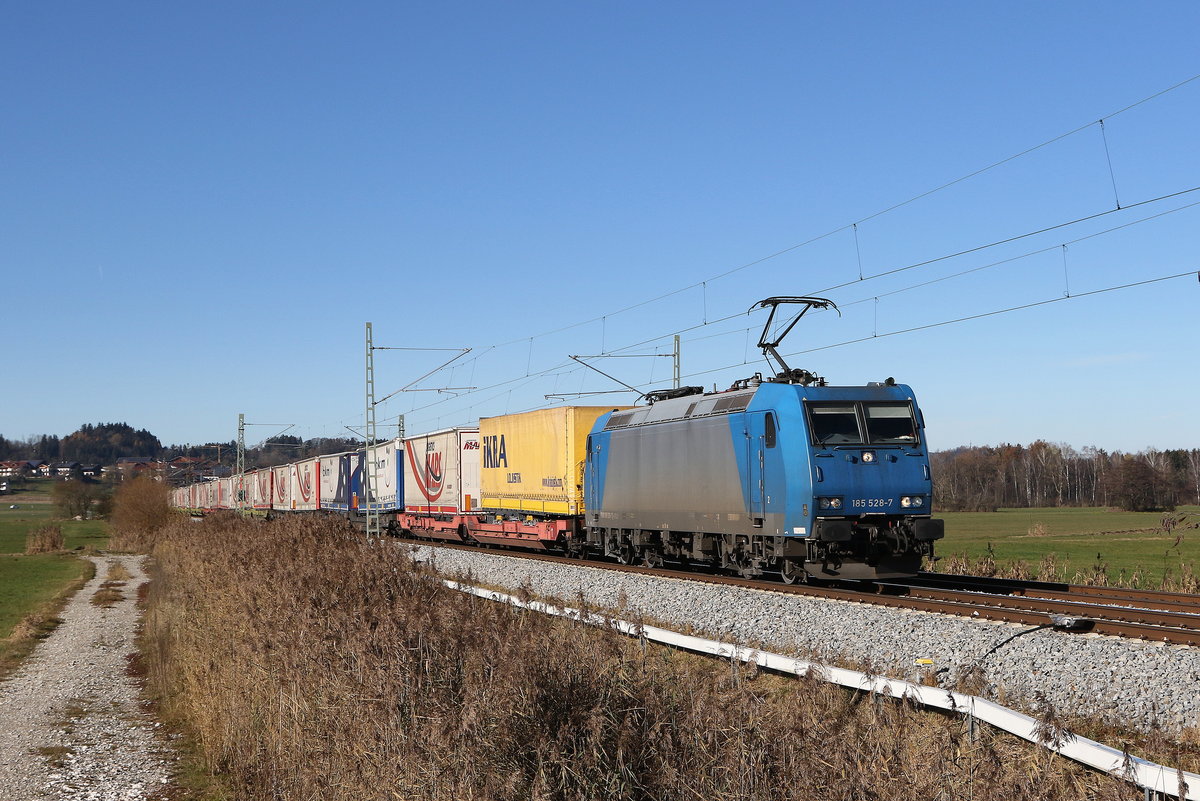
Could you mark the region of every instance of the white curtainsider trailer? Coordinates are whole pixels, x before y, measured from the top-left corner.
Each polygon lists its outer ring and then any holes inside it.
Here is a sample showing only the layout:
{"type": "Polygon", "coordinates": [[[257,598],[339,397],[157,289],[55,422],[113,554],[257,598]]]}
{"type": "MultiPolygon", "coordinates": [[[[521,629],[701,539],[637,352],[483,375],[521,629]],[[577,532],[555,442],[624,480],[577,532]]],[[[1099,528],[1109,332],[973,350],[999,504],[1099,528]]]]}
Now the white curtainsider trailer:
{"type": "Polygon", "coordinates": [[[248,495],[251,508],[258,510],[270,509],[273,491],[273,470],[269,468],[262,468],[247,474],[248,486],[248,495]]]}
{"type": "Polygon", "coordinates": [[[479,433],[478,428],[452,428],[404,439],[404,511],[396,517],[400,527],[416,535],[449,540],[464,539],[467,522],[475,516],[478,505],[480,466],[479,433]]]}
{"type": "Polygon", "coordinates": [[[291,509],[295,511],[317,511],[320,507],[320,490],[318,456],[293,463],[291,473],[291,509]]]}
{"type": "Polygon", "coordinates": [[[479,432],[477,428],[452,428],[404,439],[404,507],[407,512],[426,514],[469,512],[478,507],[479,489],[479,432]]]}
{"type": "Polygon", "coordinates": [[[370,481],[371,507],[381,512],[393,512],[403,509],[403,470],[401,458],[403,447],[400,438],[377,444],[368,454],[366,467],[370,481]]]}
{"type": "Polygon", "coordinates": [[[279,511],[291,511],[291,478],[292,466],[288,464],[272,467],[272,492],[270,508],[279,511]]]}

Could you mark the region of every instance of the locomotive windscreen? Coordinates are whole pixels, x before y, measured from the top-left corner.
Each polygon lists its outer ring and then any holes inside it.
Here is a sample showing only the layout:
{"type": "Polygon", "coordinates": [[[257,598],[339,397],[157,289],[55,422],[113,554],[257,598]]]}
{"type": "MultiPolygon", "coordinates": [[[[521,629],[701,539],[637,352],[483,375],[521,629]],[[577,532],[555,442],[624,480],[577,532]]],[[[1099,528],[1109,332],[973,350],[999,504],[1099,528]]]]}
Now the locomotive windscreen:
{"type": "Polygon", "coordinates": [[[810,425],[814,442],[818,444],[863,444],[863,438],[860,429],[855,404],[813,403],[809,405],[810,425]]]}
{"type": "Polygon", "coordinates": [[[917,429],[910,405],[906,403],[883,404],[879,403],[869,403],[865,405],[866,418],[869,440],[873,444],[911,444],[917,442],[917,429]]]}
{"type": "Polygon", "coordinates": [[[918,439],[918,431],[911,405],[906,402],[889,403],[885,402],[813,402],[807,404],[810,427],[814,443],[819,445],[914,444],[918,439]]]}

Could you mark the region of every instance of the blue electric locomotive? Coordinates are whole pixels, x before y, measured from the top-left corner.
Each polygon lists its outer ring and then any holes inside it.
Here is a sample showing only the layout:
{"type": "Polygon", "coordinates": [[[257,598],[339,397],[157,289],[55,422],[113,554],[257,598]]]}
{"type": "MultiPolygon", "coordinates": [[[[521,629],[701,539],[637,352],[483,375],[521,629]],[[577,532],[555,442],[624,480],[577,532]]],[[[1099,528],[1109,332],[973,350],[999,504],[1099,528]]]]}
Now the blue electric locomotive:
{"type": "MultiPolygon", "coordinates": [[[[860,386],[828,386],[818,376],[784,367],[774,379],[754,378],[738,382],[727,392],[705,394],[695,387],[652,394],[650,406],[610,413],[598,419],[589,437],[584,476],[587,536],[589,547],[624,562],[706,564],[753,576],[773,571],[789,583],[804,577],[856,580],[908,576],[919,571],[922,556],[933,556],[933,542],[943,537],[943,521],[931,517],[932,484],[921,413],[911,389],[892,380],[860,386]]],[[[788,298],[771,301],[808,303],[804,310],[828,300],[788,298]]],[[[764,332],[763,350],[775,351],[764,332]]]]}

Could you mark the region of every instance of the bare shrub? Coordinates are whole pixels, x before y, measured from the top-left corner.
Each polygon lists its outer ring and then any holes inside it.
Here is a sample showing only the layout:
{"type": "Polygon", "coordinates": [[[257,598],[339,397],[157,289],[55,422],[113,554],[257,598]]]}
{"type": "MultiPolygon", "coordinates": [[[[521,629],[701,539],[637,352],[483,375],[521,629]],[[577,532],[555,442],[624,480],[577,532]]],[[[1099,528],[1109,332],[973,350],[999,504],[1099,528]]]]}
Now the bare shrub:
{"type": "Polygon", "coordinates": [[[98,496],[97,488],[92,484],[86,483],[78,479],[72,479],[64,481],[58,481],[51,487],[51,493],[53,504],[58,515],[65,518],[86,517],[94,501],[98,496]]]}
{"type": "Polygon", "coordinates": [[[1036,759],[1025,744],[982,728],[970,734],[961,719],[916,711],[911,705],[806,679],[783,679],[750,668],[639,643],[605,628],[589,627],[455,593],[397,547],[369,544],[345,526],[329,521],[294,519],[262,523],[215,517],[195,525],[181,520],[165,527],[154,548],[144,638],[147,681],[169,718],[185,721],[204,750],[207,767],[236,798],[412,799],[800,799],[887,798],[902,801],[973,796],[978,799],[1119,798],[1121,785],[1060,760],[1038,772],[1038,787],[1026,786],[1036,759]]]}
{"type": "Polygon", "coordinates": [[[169,503],[170,487],[146,477],[138,477],[121,485],[115,492],[111,522],[113,531],[110,543],[114,550],[137,552],[148,552],[159,532],[173,516],[169,503]]]}
{"type": "Polygon", "coordinates": [[[1200,594],[1200,576],[1196,573],[1192,564],[1181,560],[1177,569],[1167,567],[1162,584],[1162,589],[1169,591],[1196,594],[1200,594]]]}
{"type": "Polygon", "coordinates": [[[937,564],[937,570],[943,573],[955,575],[968,575],[984,577],[997,577],[998,566],[995,559],[993,546],[989,542],[987,551],[983,556],[973,558],[964,553],[954,553],[939,560],[937,564]]]}
{"type": "Polygon", "coordinates": [[[1038,521],[1029,527],[1027,534],[1031,537],[1042,537],[1049,536],[1051,532],[1044,522],[1038,521]]]}
{"type": "Polygon", "coordinates": [[[1058,555],[1053,551],[1044,555],[1041,559],[1037,572],[1037,579],[1041,581],[1060,581],[1064,572],[1068,567],[1070,561],[1065,561],[1060,565],[1058,555]]]}
{"type": "Polygon", "coordinates": [[[1108,574],[1109,566],[1107,562],[1103,561],[1101,553],[1097,553],[1095,562],[1087,568],[1077,571],[1072,579],[1072,583],[1088,586],[1108,586],[1112,584],[1108,574]]]}
{"type": "Polygon", "coordinates": [[[1033,573],[1027,561],[1021,559],[1009,561],[996,564],[994,569],[996,577],[1009,579],[1026,581],[1032,579],[1033,573]]]}
{"type": "Polygon", "coordinates": [[[61,526],[54,524],[46,524],[27,533],[26,538],[25,554],[31,554],[48,553],[62,551],[65,547],[65,541],[61,526]]]}

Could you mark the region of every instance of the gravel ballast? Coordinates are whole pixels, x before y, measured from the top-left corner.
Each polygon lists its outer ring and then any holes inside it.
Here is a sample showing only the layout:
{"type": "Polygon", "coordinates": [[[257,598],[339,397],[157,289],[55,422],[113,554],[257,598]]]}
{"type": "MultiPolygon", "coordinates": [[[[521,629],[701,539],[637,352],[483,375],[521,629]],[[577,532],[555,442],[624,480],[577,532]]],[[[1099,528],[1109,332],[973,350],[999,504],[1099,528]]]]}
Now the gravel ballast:
{"type": "Polygon", "coordinates": [[[139,556],[102,556],[93,558],[97,575],[72,598],[61,614],[63,622],[0,687],[0,800],[17,801],[36,799],[92,799],[111,801],[143,800],[167,785],[170,762],[154,732],[155,725],[139,708],[139,682],[127,674],[129,656],[133,653],[138,611],[136,604],[137,589],[146,579],[139,556]],[[116,588],[123,597],[108,608],[91,603],[113,563],[120,563],[132,577],[116,588]]]}
{"type": "Polygon", "coordinates": [[[987,687],[981,694],[1008,704],[1036,711],[1043,702],[1065,714],[1091,717],[1145,731],[1160,729],[1175,732],[1200,725],[1200,649],[1087,634],[1069,634],[1031,627],[673,579],[464,551],[417,547],[416,558],[430,561],[448,578],[469,572],[479,584],[516,589],[526,584],[533,593],[572,601],[581,595],[595,606],[628,609],[627,618],[641,615],[673,627],[689,626],[706,636],[851,667],[867,667],[893,678],[918,679],[933,670],[940,685],[951,686],[975,665],[982,672],[987,687]],[[932,666],[917,665],[919,659],[932,659],[932,666]]]}

